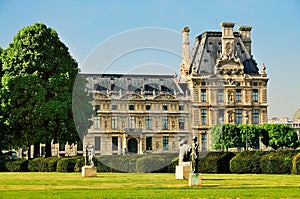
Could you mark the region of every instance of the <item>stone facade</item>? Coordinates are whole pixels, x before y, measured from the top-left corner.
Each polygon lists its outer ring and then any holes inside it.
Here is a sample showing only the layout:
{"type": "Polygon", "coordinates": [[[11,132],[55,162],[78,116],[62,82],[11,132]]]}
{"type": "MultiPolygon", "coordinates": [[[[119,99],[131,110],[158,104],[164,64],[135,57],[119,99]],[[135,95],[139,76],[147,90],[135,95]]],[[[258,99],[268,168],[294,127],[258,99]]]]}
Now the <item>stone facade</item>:
{"type": "Polygon", "coordinates": [[[104,154],[145,153],[178,152],[178,138],[184,137],[190,140],[193,135],[198,137],[200,151],[210,150],[210,129],[214,124],[227,123],[238,124],[242,123],[261,124],[267,122],[267,87],[268,77],[263,63],[260,73],[251,53],[251,26],[239,26],[239,33],[233,30],[235,24],[231,22],[221,23],[222,32],[206,32],[196,37],[194,47],[190,53],[189,33],[190,29],[187,27],[182,30],[182,62],[180,66],[180,79],[170,75],[136,75],[104,74],[100,75],[94,74],[84,74],[88,82],[87,88],[93,93],[94,97],[93,105],[95,109],[95,116],[93,120],[93,124],[84,140],[84,143],[94,144],[96,155],[104,154]]]}
{"type": "MultiPolygon", "coordinates": [[[[209,131],[210,127],[216,124],[225,123],[239,124],[242,123],[262,124],[267,122],[267,86],[268,78],[263,64],[262,69],[260,74],[256,63],[251,54],[251,40],[250,35],[251,27],[247,26],[240,27],[238,32],[233,32],[234,23],[221,23],[222,28],[222,32],[205,32],[197,37],[191,54],[191,63],[186,63],[186,58],[182,57],[181,71],[190,71],[187,73],[181,73],[181,82],[187,82],[191,91],[191,99],[192,133],[199,137],[200,150],[209,150],[210,146],[210,135],[209,131]]],[[[188,45],[189,42],[183,41],[183,45],[188,45]]],[[[189,38],[183,35],[183,40],[189,38]]],[[[190,30],[185,28],[185,33],[190,30]]],[[[189,46],[182,49],[189,49],[189,46]]]]}
{"type": "Polygon", "coordinates": [[[94,144],[96,156],[101,154],[106,155],[114,154],[135,153],[141,154],[148,153],[178,152],[178,140],[180,136],[189,139],[190,133],[190,97],[186,84],[178,83],[174,77],[169,75],[115,75],[111,74],[99,75],[86,74],[86,78],[89,83],[88,87],[93,92],[94,98],[93,104],[96,117],[93,118],[93,126],[89,129],[89,133],[85,136],[84,143],[94,144]]]}
{"type": "MultiPolygon", "coordinates": [[[[66,145],[52,144],[52,152],[54,156],[84,155],[84,145],[91,144],[95,146],[95,155],[105,155],[131,153],[141,154],[146,153],[170,153],[179,151],[179,139],[184,138],[190,141],[193,136],[197,136],[200,151],[209,151],[211,146],[210,139],[210,129],[214,124],[227,123],[238,124],[243,123],[260,124],[267,123],[267,86],[268,78],[266,72],[266,67],[262,64],[260,73],[251,53],[251,26],[240,26],[237,33],[233,29],[235,24],[231,22],[223,22],[221,26],[222,32],[206,32],[196,37],[191,53],[189,37],[190,28],[186,27],[182,29],[182,61],[179,72],[180,78],[175,75],[150,75],[120,74],[81,74],[86,77],[88,91],[93,93],[94,99],[92,103],[95,111],[93,119],[93,124],[82,142],[77,145],[66,145]]],[[[40,149],[42,156],[45,146],[41,144],[40,149]]],[[[300,119],[300,108],[295,115],[300,119]]],[[[298,134],[300,126],[298,122],[293,122],[292,126],[299,125],[298,134]]]]}

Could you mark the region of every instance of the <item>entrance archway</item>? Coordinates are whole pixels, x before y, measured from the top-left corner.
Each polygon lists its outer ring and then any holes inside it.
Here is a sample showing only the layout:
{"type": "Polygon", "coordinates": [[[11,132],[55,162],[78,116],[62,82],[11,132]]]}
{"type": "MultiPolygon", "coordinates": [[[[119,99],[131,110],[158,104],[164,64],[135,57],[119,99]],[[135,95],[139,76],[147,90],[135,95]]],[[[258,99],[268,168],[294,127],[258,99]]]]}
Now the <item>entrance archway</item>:
{"type": "Polygon", "coordinates": [[[137,153],[138,151],[138,143],[137,139],[133,138],[130,138],[128,141],[128,152],[131,153],[137,153]]]}

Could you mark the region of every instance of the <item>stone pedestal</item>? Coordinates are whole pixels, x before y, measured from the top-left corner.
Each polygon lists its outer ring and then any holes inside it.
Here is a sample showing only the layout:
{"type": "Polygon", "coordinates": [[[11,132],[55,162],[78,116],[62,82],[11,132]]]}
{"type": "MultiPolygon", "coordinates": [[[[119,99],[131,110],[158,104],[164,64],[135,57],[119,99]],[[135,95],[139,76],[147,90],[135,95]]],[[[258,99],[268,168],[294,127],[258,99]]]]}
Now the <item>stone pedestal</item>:
{"type": "Polygon", "coordinates": [[[182,163],[178,166],[176,166],[176,171],[175,175],[176,179],[185,179],[185,180],[189,179],[189,174],[191,171],[191,163],[189,162],[184,162],[182,163]]]}
{"type": "Polygon", "coordinates": [[[97,175],[97,168],[94,166],[83,166],[82,169],[82,177],[96,177],[97,175]]]}
{"type": "Polygon", "coordinates": [[[201,174],[199,173],[189,173],[189,186],[201,186],[201,174]]]}

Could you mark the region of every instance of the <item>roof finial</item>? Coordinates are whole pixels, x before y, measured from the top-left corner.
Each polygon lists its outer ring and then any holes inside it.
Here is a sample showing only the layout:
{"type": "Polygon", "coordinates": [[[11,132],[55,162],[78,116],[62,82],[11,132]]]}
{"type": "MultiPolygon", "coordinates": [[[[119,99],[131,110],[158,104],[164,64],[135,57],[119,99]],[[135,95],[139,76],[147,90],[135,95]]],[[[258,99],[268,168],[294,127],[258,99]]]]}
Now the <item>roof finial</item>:
{"type": "Polygon", "coordinates": [[[263,62],[262,67],[262,74],[266,74],[266,68],[263,62]]]}

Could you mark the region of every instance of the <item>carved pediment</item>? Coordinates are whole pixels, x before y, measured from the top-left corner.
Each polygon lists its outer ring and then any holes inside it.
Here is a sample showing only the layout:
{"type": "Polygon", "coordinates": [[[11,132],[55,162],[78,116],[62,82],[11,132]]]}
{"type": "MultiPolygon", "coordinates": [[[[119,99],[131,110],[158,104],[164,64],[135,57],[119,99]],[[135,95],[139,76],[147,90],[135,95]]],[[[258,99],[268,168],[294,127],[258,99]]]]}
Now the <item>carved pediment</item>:
{"type": "Polygon", "coordinates": [[[244,67],[239,58],[235,58],[235,56],[231,57],[230,56],[222,55],[217,61],[215,68],[215,74],[225,75],[243,75],[244,73],[244,67]]]}
{"type": "Polygon", "coordinates": [[[95,98],[95,99],[104,100],[110,100],[110,97],[108,95],[101,93],[96,93],[94,94],[95,98]]]}
{"type": "Polygon", "coordinates": [[[157,96],[153,99],[156,100],[165,100],[176,99],[176,97],[172,95],[168,94],[161,94],[157,96]]]}
{"type": "Polygon", "coordinates": [[[121,99],[124,100],[144,100],[144,99],[141,95],[137,94],[133,93],[135,94],[127,94],[122,96],[121,99]]]}

